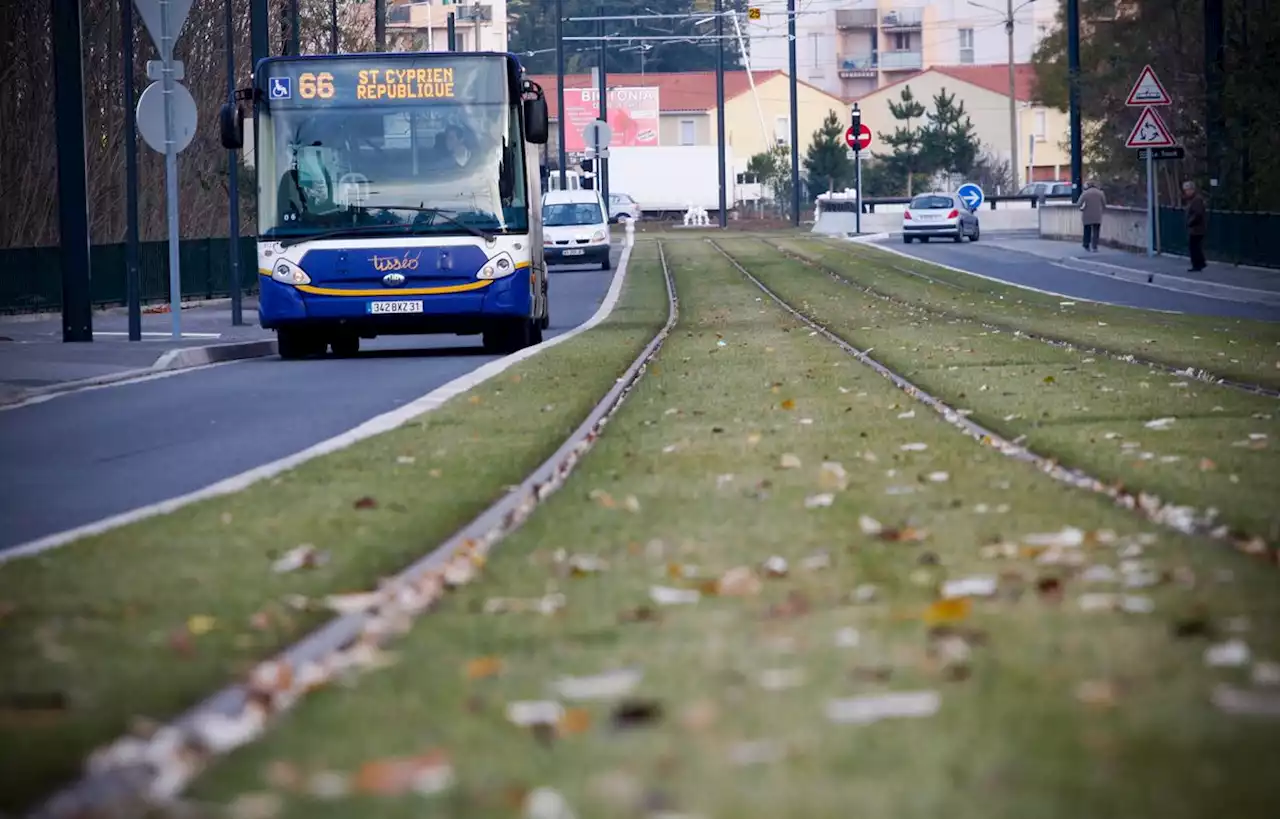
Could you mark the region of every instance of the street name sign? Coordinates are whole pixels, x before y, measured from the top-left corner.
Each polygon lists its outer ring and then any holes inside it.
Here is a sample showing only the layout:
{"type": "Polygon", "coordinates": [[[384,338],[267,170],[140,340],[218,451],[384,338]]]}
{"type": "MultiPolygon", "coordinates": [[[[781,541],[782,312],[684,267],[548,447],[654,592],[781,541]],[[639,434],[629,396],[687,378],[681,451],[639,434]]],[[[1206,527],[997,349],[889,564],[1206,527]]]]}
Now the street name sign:
{"type": "Polygon", "coordinates": [[[1180,160],[1185,158],[1185,149],[1182,145],[1172,147],[1156,148],[1143,148],[1138,150],[1138,159],[1143,161],[1147,160],[1149,155],[1154,160],[1180,160]]]}

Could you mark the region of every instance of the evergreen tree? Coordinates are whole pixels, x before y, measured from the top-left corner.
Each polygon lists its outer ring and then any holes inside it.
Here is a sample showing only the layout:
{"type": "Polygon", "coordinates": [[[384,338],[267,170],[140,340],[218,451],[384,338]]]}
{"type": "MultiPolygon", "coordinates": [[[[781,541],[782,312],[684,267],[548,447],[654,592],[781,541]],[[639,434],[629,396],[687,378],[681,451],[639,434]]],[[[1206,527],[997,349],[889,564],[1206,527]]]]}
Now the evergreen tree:
{"type": "Polygon", "coordinates": [[[790,148],[785,145],[779,145],[753,156],[748,160],[747,173],[754,176],[768,189],[767,193],[778,208],[789,207],[791,186],[790,163],[790,148]]]}
{"type": "Polygon", "coordinates": [[[806,184],[810,192],[815,194],[826,191],[834,191],[852,185],[854,174],[853,162],[847,156],[847,146],[844,140],[846,126],[842,124],[836,112],[830,110],[820,128],[813,132],[811,143],[807,150],[803,163],[806,184]]]}
{"type": "Polygon", "coordinates": [[[980,152],[980,142],[962,101],[957,105],[955,101],[955,93],[948,95],[944,86],[933,99],[934,109],[921,134],[921,151],[928,167],[947,171],[952,174],[968,175],[973,168],[980,152]]]}
{"type": "Polygon", "coordinates": [[[908,84],[900,94],[899,102],[888,102],[893,118],[905,124],[897,126],[892,134],[877,133],[878,138],[893,148],[893,153],[883,159],[895,173],[906,177],[906,196],[912,196],[914,175],[929,171],[926,157],[923,152],[923,126],[911,124],[923,118],[926,111],[925,106],[915,99],[908,84]]]}

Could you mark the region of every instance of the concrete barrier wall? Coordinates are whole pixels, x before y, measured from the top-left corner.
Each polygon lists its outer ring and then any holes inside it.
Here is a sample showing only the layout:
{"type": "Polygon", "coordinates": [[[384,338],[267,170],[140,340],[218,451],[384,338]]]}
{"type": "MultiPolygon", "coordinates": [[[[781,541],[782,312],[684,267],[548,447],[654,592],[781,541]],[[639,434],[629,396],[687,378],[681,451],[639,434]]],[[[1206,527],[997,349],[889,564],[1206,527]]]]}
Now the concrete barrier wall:
{"type": "MultiPolygon", "coordinates": [[[[1136,250],[1145,250],[1147,246],[1147,219],[1145,210],[1125,207],[1107,206],[1104,211],[1100,235],[1100,243],[1108,246],[1136,250]]],[[[1078,206],[1067,204],[1048,204],[1038,209],[1038,225],[1040,235],[1044,238],[1082,241],[1083,227],[1078,206]]]]}
{"type": "MultiPolygon", "coordinates": [[[[999,231],[1020,230],[1036,230],[1038,225],[1037,216],[1038,209],[1006,209],[1002,208],[994,211],[983,209],[977,213],[982,231],[990,233],[999,231]]],[[[903,219],[901,210],[895,213],[882,213],[878,207],[876,213],[863,213],[862,218],[862,233],[901,233],[903,219]]],[[[846,215],[852,220],[855,214],[850,213],[846,215]]]]}

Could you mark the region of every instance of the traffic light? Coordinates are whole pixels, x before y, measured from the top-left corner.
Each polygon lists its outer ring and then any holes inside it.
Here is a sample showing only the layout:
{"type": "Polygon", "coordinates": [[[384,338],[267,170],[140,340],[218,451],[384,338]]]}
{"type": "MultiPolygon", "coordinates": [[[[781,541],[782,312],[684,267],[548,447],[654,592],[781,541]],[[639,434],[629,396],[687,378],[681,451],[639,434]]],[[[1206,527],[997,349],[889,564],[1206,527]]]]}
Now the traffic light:
{"type": "Polygon", "coordinates": [[[585,190],[594,190],[594,160],[589,158],[584,158],[579,163],[583,174],[581,180],[581,188],[585,190]]]}
{"type": "Polygon", "coordinates": [[[851,113],[852,126],[855,136],[860,133],[861,119],[861,114],[860,109],[857,103],[854,103],[851,113]]]}

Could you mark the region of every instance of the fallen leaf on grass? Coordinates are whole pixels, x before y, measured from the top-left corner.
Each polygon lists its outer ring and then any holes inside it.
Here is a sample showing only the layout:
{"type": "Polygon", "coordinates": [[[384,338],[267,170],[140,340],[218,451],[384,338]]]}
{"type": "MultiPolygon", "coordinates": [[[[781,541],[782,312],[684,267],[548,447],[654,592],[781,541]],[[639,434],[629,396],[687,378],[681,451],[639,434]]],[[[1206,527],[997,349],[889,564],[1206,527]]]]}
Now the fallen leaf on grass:
{"type": "Polygon", "coordinates": [[[962,621],[968,617],[972,609],[972,601],[967,596],[935,601],[924,611],[923,620],[930,625],[942,624],[962,621]]]}
{"type": "Polygon", "coordinates": [[[553,701],[517,701],[506,704],[506,719],[518,727],[531,727],[537,725],[556,725],[561,721],[566,711],[560,703],[553,701]]]}
{"type": "Polygon", "coordinates": [[[807,556],[800,561],[800,567],[807,571],[817,571],[829,568],[831,564],[830,554],[825,551],[820,551],[811,555],[807,556]]]}
{"type": "Polygon", "coordinates": [[[909,443],[901,446],[899,450],[913,452],[924,451],[928,449],[927,443],[909,443]]]}
{"type": "Polygon", "coordinates": [[[766,619],[789,619],[804,616],[809,612],[811,607],[807,597],[801,592],[797,590],[791,590],[783,601],[773,605],[765,612],[766,619]]]}
{"type": "Polygon", "coordinates": [[[846,490],[848,483],[848,474],[841,464],[837,462],[827,461],[821,465],[819,477],[820,488],[841,491],[846,490]]]}
{"type": "Polygon", "coordinates": [[[1155,419],[1145,423],[1143,427],[1158,431],[1163,431],[1169,429],[1175,422],[1177,418],[1169,417],[1155,419]]]}
{"type": "Polygon", "coordinates": [[[1085,533],[1080,529],[1073,527],[1065,527],[1061,530],[1053,533],[1036,533],[1023,536],[1021,540],[1025,545],[1046,547],[1073,548],[1082,545],[1085,541],[1085,533]]]}
{"type": "Polygon", "coordinates": [[[640,727],[660,720],[663,715],[662,704],[654,700],[644,700],[628,699],[618,704],[611,713],[611,722],[614,728],[621,729],[640,727]]]}
{"type": "Polygon", "coordinates": [[[378,507],[378,502],[373,497],[366,496],[357,500],[353,503],[353,507],[358,510],[373,509],[378,507]]]}
{"type": "Polygon", "coordinates": [[[467,679],[472,680],[483,679],[499,675],[503,670],[504,664],[501,658],[489,656],[469,660],[464,667],[464,672],[467,679]]]}
{"type": "Polygon", "coordinates": [[[804,507],[807,509],[826,508],[831,506],[834,501],[834,495],[830,493],[825,493],[806,497],[804,501],[804,507]]]}
{"type": "Polygon", "coordinates": [[[1038,579],[1036,585],[1038,593],[1042,599],[1052,603],[1057,603],[1061,602],[1064,592],[1062,583],[1057,577],[1043,577],[1038,579]]]}
{"type": "Polygon", "coordinates": [[[550,615],[564,608],[566,604],[566,599],[564,595],[559,593],[552,593],[539,598],[528,599],[512,598],[490,598],[484,602],[483,611],[488,614],[517,613],[537,613],[545,615],[550,615]]]}
{"type": "Polygon", "coordinates": [[[310,544],[304,544],[290,550],[272,563],[272,570],[276,573],[288,573],[304,568],[313,568],[323,565],[329,561],[329,555],[310,544]]]}
{"type": "Polygon", "coordinates": [[[187,619],[187,631],[191,634],[197,636],[205,634],[213,630],[217,623],[216,618],[208,615],[193,615],[187,619]]]}
{"type": "Polygon", "coordinates": [[[559,792],[547,787],[540,787],[530,792],[525,799],[522,809],[522,819],[576,819],[576,815],[565,798],[559,792]]]}
{"type": "Polygon", "coordinates": [[[629,694],[641,681],[643,674],[639,669],[620,669],[586,677],[561,677],[551,685],[561,697],[570,700],[592,700],[615,699],[629,694]]]}
{"type": "Polygon", "coordinates": [[[401,465],[409,465],[415,463],[416,459],[414,456],[406,456],[402,455],[397,457],[397,463],[401,465]]]}
{"type": "Polygon", "coordinates": [[[423,795],[438,793],[448,788],[454,781],[453,767],[443,752],[436,751],[412,757],[368,761],[359,767],[352,780],[353,790],[358,793],[394,796],[414,792],[423,795]]]}
{"type": "Polygon", "coordinates": [[[793,410],[796,405],[794,400],[790,399],[786,399],[781,402],[780,407],[784,410],[793,410]]]}
{"type": "Polygon", "coordinates": [[[611,495],[606,491],[598,489],[592,489],[588,496],[592,500],[596,501],[600,505],[605,508],[615,508],[617,504],[611,495]]]}
{"type": "Polygon", "coordinates": [[[829,700],[826,705],[826,715],[829,721],[840,724],[870,724],[887,718],[919,717],[932,716],[940,709],[940,697],[937,692],[929,691],[904,692],[846,699],[829,700]]]}
{"type": "Polygon", "coordinates": [[[936,471],[930,473],[926,476],[928,481],[937,483],[946,482],[949,480],[949,473],[942,471],[936,471]]]}
{"type": "Polygon", "coordinates": [[[673,605],[694,604],[700,601],[701,593],[695,589],[681,589],[654,585],[650,589],[650,596],[652,601],[659,605],[673,605]]]}
{"type": "Polygon", "coordinates": [[[780,458],[779,467],[783,469],[797,469],[801,467],[802,463],[799,457],[791,453],[784,453],[780,458]]]}
{"type": "Polygon", "coordinates": [[[941,593],[943,598],[989,597],[995,594],[997,587],[997,578],[993,576],[974,576],[976,577],[961,578],[944,582],[941,593]]]}
{"type": "Polygon", "coordinates": [[[787,562],[784,558],[775,555],[767,559],[764,563],[762,568],[766,575],[770,577],[780,578],[788,576],[789,568],[787,562]]]}
{"type": "Polygon", "coordinates": [[[1205,664],[1210,667],[1238,667],[1248,664],[1250,657],[1250,651],[1248,645],[1239,639],[1233,639],[1226,642],[1208,647],[1205,651],[1204,656],[1205,664]]]}

